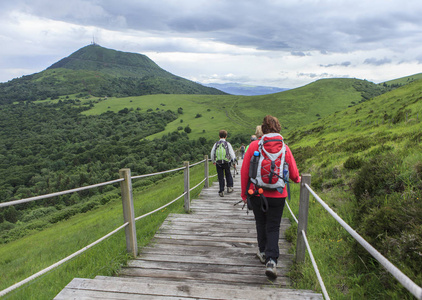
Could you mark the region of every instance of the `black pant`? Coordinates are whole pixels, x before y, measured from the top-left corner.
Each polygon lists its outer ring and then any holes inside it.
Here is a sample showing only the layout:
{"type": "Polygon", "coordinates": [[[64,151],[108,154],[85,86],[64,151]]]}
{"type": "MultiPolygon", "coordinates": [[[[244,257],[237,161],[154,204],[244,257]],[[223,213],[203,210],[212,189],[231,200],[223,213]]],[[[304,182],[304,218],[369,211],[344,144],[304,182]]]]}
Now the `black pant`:
{"type": "Polygon", "coordinates": [[[225,188],[225,181],[224,176],[226,179],[227,183],[227,187],[233,187],[233,179],[232,175],[230,171],[230,163],[216,163],[216,168],[218,176],[219,184],[219,192],[223,192],[225,188]]]}
{"type": "Polygon", "coordinates": [[[255,218],[256,224],[258,246],[260,252],[265,252],[266,260],[273,259],[276,263],[279,256],[279,235],[281,219],[285,203],[285,198],[267,198],[268,204],[267,212],[263,212],[261,206],[261,198],[255,196],[251,198],[251,203],[255,218]]]}

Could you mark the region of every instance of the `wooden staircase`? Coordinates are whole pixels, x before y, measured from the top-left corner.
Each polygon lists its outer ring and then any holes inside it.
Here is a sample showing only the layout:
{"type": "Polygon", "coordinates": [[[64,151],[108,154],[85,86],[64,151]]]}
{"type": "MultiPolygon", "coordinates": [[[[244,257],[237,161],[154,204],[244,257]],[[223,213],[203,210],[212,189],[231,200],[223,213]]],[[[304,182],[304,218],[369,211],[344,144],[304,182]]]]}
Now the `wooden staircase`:
{"type": "Polygon", "coordinates": [[[198,199],[192,200],[191,206],[192,214],[171,214],[162,225],[156,234],[150,246],[141,249],[140,255],[123,267],[117,277],[98,276],[93,279],[75,278],[53,299],[226,299],[323,299],[322,295],[309,291],[288,289],[290,281],[287,275],[290,266],[293,262],[293,256],[287,252],[291,245],[284,239],[284,231],[290,226],[289,219],[282,219],[280,238],[280,255],[277,269],[279,277],[271,282],[265,275],[265,268],[255,256],[257,248],[255,224],[252,211],[246,215],[246,208],[242,210],[243,204],[234,205],[240,199],[240,175],[235,175],[234,182],[235,191],[222,197],[218,196],[218,181],[211,188],[203,189],[198,199]]]}

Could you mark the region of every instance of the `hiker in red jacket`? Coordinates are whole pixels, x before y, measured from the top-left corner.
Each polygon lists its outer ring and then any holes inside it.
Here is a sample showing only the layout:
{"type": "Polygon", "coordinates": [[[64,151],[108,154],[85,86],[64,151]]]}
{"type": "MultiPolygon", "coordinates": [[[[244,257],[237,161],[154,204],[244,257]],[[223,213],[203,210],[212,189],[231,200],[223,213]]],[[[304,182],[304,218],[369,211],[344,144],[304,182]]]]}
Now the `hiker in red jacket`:
{"type": "MultiPolygon", "coordinates": [[[[251,143],[248,150],[245,154],[241,170],[241,194],[242,200],[246,202],[249,196],[248,207],[252,209],[255,217],[258,243],[258,248],[257,256],[261,262],[266,264],[266,275],[270,278],[277,278],[276,270],[277,260],[279,256],[279,245],[278,247],[280,224],[287,194],[287,188],[276,190],[260,189],[256,188],[250,180],[249,173],[251,159],[255,151],[259,151],[259,139],[251,143]],[[248,191],[256,191],[251,196],[248,191]],[[263,202],[268,206],[264,210],[263,202]],[[258,189],[262,192],[262,196],[258,193],[258,189]]],[[[288,162],[289,178],[294,182],[299,183],[301,179],[296,164],[295,160],[288,146],[281,142],[283,139],[280,134],[281,126],[277,118],[267,115],[264,119],[262,125],[263,136],[261,137],[262,142],[266,142],[264,146],[266,151],[273,153],[279,152],[282,148],[285,145],[285,162],[288,162]],[[270,141],[272,140],[280,140],[278,141],[270,141]]]]}

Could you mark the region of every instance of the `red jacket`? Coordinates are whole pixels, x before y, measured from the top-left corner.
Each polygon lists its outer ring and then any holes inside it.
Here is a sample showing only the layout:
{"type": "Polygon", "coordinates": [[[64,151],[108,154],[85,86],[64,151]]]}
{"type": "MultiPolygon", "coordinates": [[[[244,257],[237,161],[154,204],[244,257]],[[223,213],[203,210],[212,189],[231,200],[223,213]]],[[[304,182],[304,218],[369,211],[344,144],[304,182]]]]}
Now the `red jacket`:
{"type": "MultiPolygon", "coordinates": [[[[254,140],[249,146],[248,151],[246,151],[243,161],[241,169],[241,196],[244,201],[248,198],[246,194],[249,181],[249,173],[250,161],[252,156],[254,152],[258,150],[258,146],[259,140],[254,140]]],[[[292,181],[296,183],[300,182],[300,178],[296,163],[291,151],[286,144],[285,160],[289,165],[289,176],[292,181]]],[[[287,198],[287,190],[285,187],[282,194],[276,190],[264,190],[263,194],[265,197],[282,198],[287,198]]],[[[266,144],[266,150],[272,153],[275,153],[280,150],[280,143],[274,143],[276,142],[266,144]]],[[[268,137],[264,135],[262,138],[265,141],[271,139],[279,139],[281,136],[275,137],[268,137]]],[[[254,184],[251,184],[250,188],[254,188],[254,184]]]]}

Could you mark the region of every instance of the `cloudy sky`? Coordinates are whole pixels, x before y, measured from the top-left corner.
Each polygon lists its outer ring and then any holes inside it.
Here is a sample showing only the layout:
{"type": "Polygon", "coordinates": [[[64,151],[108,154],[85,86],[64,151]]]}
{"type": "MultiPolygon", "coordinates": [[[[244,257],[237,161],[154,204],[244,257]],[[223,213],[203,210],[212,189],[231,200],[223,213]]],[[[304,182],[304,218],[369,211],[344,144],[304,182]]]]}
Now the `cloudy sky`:
{"type": "Polygon", "coordinates": [[[232,82],[288,88],[295,88],[322,78],[335,78],[344,77],[366,79],[377,83],[422,72],[422,1],[417,0],[205,0],[7,0],[0,2],[0,82],[5,82],[14,78],[42,71],[60,59],[91,43],[93,39],[101,46],[117,50],[145,54],[166,70],[188,79],[204,83],[223,83],[232,82]]]}

